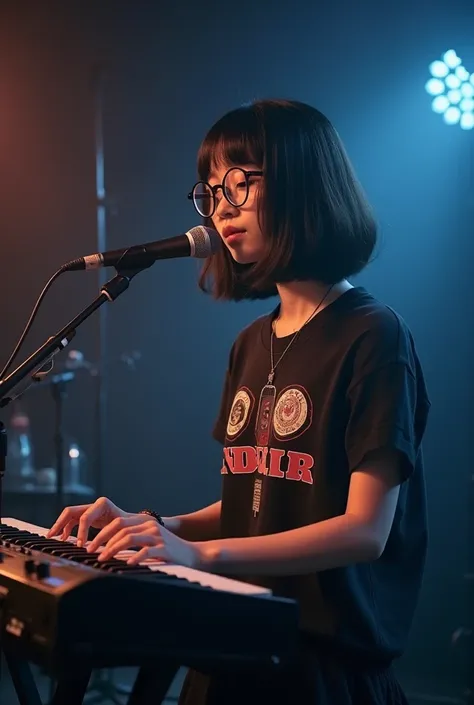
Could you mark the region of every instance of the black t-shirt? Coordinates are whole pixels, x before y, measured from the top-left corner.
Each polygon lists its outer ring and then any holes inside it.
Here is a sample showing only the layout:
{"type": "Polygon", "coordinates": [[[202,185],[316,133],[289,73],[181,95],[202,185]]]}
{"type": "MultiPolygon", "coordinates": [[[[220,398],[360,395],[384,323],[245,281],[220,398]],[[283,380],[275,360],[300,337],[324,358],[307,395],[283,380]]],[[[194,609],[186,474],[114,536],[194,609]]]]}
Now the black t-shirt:
{"type": "MultiPolygon", "coordinates": [[[[351,473],[371,450],[390,449],[400,452],[403,478],[392,530],[382,556],[376,561],[299,576],[245,576],[245,580],[270,587],[276,593],[299,601],[302,631],[312,638],[347,649],[369,658],[390,660],[403,652],[419,594],[427,544],[427,521],[421,443],[430,406],[420,365],[410,331],[401,317],[360,287],[350,289],[311,320],[278,364],[275,373],[276,400],[269,424],[268,447],[256,444],[256,419],[261,390],[267,382],[270,366],[271,323],[279,309],[258,319],[241,332],[231,350],[220,413],[214,429],[214,437],[224,445],[221,527],[222,538],[251,536],[276,533],[322,521],[345,513],[351,473]],[[257,516],[252,510],[255,476],[262,478],[262,492],[257,516]]],[[[275,362],[279,359],[292,337],[274,338],[275,362]]]]}

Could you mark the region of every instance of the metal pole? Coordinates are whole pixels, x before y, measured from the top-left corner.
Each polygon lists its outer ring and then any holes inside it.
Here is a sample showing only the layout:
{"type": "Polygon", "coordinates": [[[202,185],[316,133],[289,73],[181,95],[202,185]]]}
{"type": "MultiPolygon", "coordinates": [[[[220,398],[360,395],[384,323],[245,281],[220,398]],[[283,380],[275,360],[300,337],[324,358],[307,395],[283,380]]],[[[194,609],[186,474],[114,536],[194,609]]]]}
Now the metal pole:
{"type": "MultiPolygon", "coordinates": [[[[97,237],[97,252],[104,252],[107,248],[107,208],[105,178],[103,121],[105,70],[102,65],[98,64],[93,67],[92,78],[94,95],[95,159],[96,187],[96,215],[97,237]]],[[[97,496],[101,496],[103,492],[103,478],[106,473],[106,464],[104,435],[107,415],[106,404],[106,338],[107,314],[106,307],[102,307],[99,311],[99,327],[96,386],[95,461],[94,475],[95,489],[97,496]]],[[[106,271],[102,268],[98,268],[98,278],[99,290],[106,280],[106,271]]]]}

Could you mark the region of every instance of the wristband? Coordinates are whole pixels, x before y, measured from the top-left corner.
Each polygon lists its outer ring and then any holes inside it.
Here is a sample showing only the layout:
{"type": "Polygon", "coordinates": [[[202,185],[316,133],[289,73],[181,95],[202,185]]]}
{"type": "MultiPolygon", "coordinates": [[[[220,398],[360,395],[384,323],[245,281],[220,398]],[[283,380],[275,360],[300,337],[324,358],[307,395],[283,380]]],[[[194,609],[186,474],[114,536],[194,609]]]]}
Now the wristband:
{"type": "Polygon", "coordinates": [[[162,516],[151,510],[145,509],[137,513],[141,514],[145,514],[150,516],[155,519],[158,523],[159,524],[164,527],[165,526],[162,516]]]}

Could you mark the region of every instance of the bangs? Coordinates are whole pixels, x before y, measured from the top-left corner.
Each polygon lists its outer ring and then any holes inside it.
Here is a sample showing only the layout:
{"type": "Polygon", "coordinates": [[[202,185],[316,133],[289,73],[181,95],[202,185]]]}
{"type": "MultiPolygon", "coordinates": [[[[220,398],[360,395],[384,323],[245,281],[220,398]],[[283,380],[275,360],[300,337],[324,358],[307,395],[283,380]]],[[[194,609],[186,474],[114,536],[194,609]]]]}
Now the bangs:
{"type": "Polygon", "coordinates": [[[254,106],[240,108],[227,114],[214,125],[208,133],[202,143],[198,153],[197,162],[198,173],[200,179],[207,181],[212,170],[222,166],[238,166],[244,164],[255,164],[263,169],[264,157],[264,132],[254,106]]]}

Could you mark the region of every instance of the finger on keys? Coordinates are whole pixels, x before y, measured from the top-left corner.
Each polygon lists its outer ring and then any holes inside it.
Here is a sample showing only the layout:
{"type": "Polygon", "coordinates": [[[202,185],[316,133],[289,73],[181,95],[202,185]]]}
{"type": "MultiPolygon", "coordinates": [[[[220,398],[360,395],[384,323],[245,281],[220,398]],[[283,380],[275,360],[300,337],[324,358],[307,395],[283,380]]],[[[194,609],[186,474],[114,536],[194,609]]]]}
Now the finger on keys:
{"type": "Polygon", "coordinates": [[[48,531],[46,535],[47,538],[51,538],[58,535],[65,523],[64,518],[63,520],[66,510],[63,511],[59,516],[56,521],[53,525],[48,531]]]}
{"type": "Polygon", "coordinates": [[[156,537],[141,533],[125,535],[121,540],[115,541],[109,546],[108,544],[101,553],[98,559],[100,561],[107,560],[123,550],[129,549],[133,546],[154,546],[157,541],[156,537]]]}
{"type": "Polygon", "coordinates": [[[106,551],[109,556],[115,555],[119,551],[128,549],[135,545],[143,545],[144,542],[141,537],[145,537],[144,541],[149,541],[151,545],[157,538],[150,535],[147,536],[147,530],[139,526],[122,529],[108,541],[108,542],[97,549],[98,553],[101,555],[106,551]]]}
{"type": "Polygon", "coordinates": [[[66,541],[69,537],[77,524],[78,523],[76,519],[75,520],[68,522],[64,527],[61,535],[60,538],[62,541],[66,541]]]}
{"type": "Polygon", "coordinates": [[[103,528],[101,530],[88,545],[87,550],[90,552],[95,552],[100,547],[112,542],[116,538],[122,538],[127,532],[127,528],[136,525],[139,520],[141,523],[141,515],[137,520],[137,516],[133,515],[129,517],[117,517],[103,528]]]}
{"type": "Polygon", "coordinates": [[[144,561],[149,558],[158,561],[165,561],[166,550],[163,543],[158,545],[150,546],[151,547],[146,546],[137,551],[131,556],[126,560],[127,564],[132,565],[136,565],[144,561]]]}
{"type": "Polygon", "coordinates": [[[77,536],[77,547],[83,547],[87,543],[89,527],[90,527],[93,521],[100,517],[104,510],[102,506],[96,502],[88,507],[83,513],[79,520],[77,536]]]}
{"type": "Polygon", "coordinates": [[[126,563],[130,565],[136,565],[147,558],[149,553],[149,547],[144,547],[136,552],[131,556],[127,559],[126,563]]]}
{"type": "Polygon", "coordinates": [[[66,525],[71,521],[76,510],[77,510],[81,513],[81,507],[66,507],[61,513],[54,524],[49,530],[46,535],[47,538],[51,538],[59,535],[66,525]]]}

